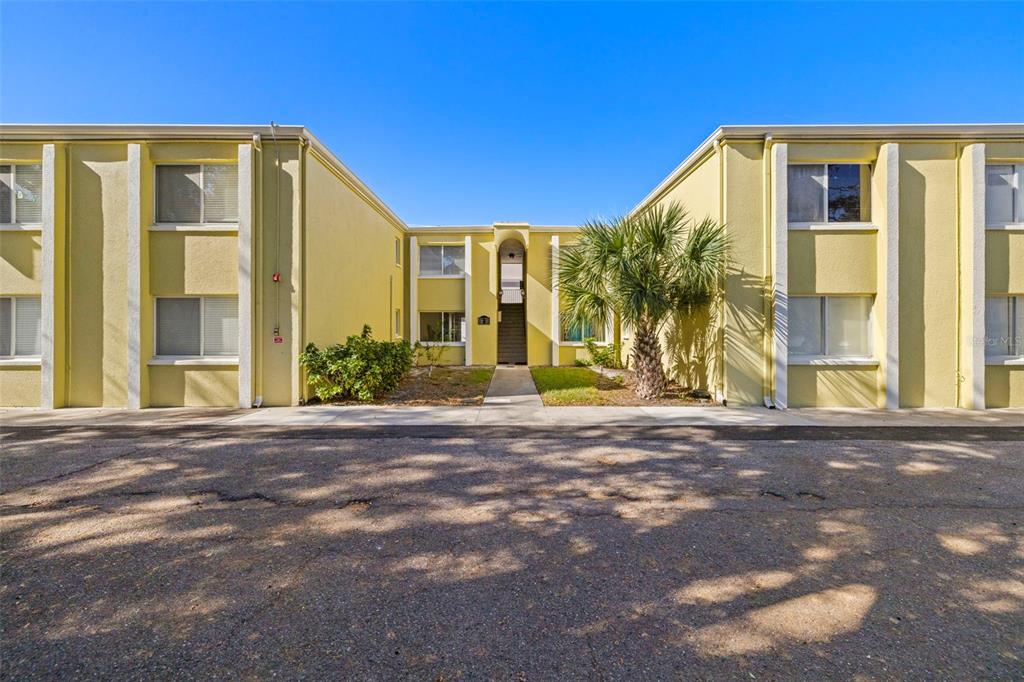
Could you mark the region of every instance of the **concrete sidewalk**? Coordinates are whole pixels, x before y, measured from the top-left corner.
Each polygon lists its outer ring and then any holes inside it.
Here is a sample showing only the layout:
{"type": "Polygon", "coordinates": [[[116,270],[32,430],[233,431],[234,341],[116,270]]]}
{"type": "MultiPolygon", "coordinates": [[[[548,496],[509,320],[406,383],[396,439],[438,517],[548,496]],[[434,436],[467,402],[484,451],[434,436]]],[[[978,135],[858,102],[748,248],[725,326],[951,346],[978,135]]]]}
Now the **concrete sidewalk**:
{"type": "Polygon", "coordinates": [[[771,410],[759,407],[546,407],[531,399],[512,399],[508,403],[490,400],[481,406],[439,407],[405,407],[366,405],[317,405],[294,407],[276,407],[247,410],[212,408],[151,408],[142,410],[71,408],[50,411],[22,408],[0,409],[0,427],[35,426],[189,426],[475,426],[616,427],[686,426],[917,427],[1024,427],[1024,408],[977,411],[946,409],[883,410],[834,408],[771,410]]]}

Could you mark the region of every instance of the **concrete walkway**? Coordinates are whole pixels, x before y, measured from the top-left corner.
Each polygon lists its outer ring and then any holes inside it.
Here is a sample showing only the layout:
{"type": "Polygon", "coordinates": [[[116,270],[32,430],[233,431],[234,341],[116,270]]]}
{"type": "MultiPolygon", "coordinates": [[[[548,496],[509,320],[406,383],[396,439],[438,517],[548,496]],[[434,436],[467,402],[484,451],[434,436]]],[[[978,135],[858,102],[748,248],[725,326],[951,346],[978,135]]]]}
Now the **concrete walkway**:
{"type": "Polygon", "coordinates": [[[22,426],[94,426],[109,425],[152,426],[364,426],[463,426],[486,425],[566,427],[757,426],[884,427],[1024,427],[1024,409],[1019,408],[978,411],[947,409],[882,410],[834,408],[771,410],[759,407],[544,407],[536,396],[526,393],[521,374],[509,375],[508,388],[498,388],[489,393],[485,405],[460,407],[407,407],[364,405],[320,405],[242,410],[215,408],[152,408],[143,410],[72,408],[50,411],[22,408],[0,409],[0,428],[22,426]]]}
{"type": "Polygon", "coordinates": [[[512,405],[535,409],[543,408],[543,404],[537,390],[530,371],[526,366],[502,366],[498,365],[495,369],[488,391],[485,397],[484,404],[489,406],[496,405],[512,405]]]}

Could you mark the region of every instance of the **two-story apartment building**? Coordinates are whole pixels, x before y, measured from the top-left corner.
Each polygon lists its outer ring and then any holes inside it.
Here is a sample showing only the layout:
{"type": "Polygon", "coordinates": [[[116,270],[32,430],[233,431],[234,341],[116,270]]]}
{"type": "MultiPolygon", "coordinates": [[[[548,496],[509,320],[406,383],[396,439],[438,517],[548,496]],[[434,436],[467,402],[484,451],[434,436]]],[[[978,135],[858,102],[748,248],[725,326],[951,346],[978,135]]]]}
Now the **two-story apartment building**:
{"type": "MultiPolygon", "coordinates": [[[[369,323],[377,336],[442,345],[443,361],[460,364],[570,364],[585,354],[583,339],[630,341],[629,329],[571,329],[562,324],[556,271],[560,252],[577,238],[577,227],[500,223],[484,226],[408,227],[305,128],[292,126],[0,126],[0,405],[40,406],[283,405],[300,403],[307,394],[296,357],[306,343],[337,343],[369,323]]],[[[699,219],[708,215],[725,224],[732,240],[732,261],[720,303],[682,316],[664,332],[667,369],[684,384],[707,389],[731,403],[785,406],[950,407],[1024,407],[1024,125],[802,126],[730,126],[719,128],[633,210],[677,200],[699,219]]]]}

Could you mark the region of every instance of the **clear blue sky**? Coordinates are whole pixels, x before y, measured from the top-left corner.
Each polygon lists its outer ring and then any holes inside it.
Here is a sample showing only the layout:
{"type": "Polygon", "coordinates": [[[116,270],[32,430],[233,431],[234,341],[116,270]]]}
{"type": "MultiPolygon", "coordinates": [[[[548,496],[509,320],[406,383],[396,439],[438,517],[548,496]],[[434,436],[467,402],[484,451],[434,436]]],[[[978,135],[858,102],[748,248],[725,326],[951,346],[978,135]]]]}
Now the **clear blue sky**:
{"type": "Polygon", "coordinates": [[[7,122],[261,123],[305,124],[410,224],[464,224],[511,220],[562,225],[628,210],[719,124],[793,123],[1018,122],[1024,119],[1024,4],[655,4],[202,4],[1,4],[0,9],[0,120],[7,122]]]}

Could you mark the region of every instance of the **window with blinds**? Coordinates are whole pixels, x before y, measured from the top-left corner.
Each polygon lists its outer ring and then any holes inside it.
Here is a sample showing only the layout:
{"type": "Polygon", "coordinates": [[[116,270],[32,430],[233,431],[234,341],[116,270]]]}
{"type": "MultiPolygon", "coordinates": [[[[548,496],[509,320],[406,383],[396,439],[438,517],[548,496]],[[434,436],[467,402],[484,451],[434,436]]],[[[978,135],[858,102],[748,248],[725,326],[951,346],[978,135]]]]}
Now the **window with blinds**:
{"type": "Polygon", "coordinates": [[[872,355],[871,328],[871,314],[873,299],[868,296],[794,296],[789,299],[788,322],[788,347],[791,354],[797,357],[847,357],[866,358],[872,355]]]}
{"type": "Polygon", "coordinates": [[[1024,357],[1024,296],[993,296],[986,298],[985,323],[985,355],[990,358],[1015,358],[1024,357]]]}
{"type": "Polygon", "coordinates": [[[40,164],[0,164],[0,224],[36,224],[42,222],[42,168],[40,164]]]}
{"type": "Polygon", "coordinates": [[[606,339],[606,335],[604,327],[591,321],[583,325],[574,325],[570,324],[565,316],[561,317],[561,341],[569,343],[581,343],[587,340],[592,340],[598,343],[603,343],[606,339]]]}
{"type": "Polygon", "coordinates": [[[787,185],[788,219],[791,226],[821,223],[869,222],[871,218],[870,201],[870,166],[866,164],[792,164],[788,166],[787,185]]]}
{"type": "Polygon", "coordinates": [[[985,221],[987,227],[999,227],[1007,225],[1018,225],[1024,223],[1024,164],[991,164],[986,166],[986,180],[985,221]]]}
{"type": "Polygon", "coordinates": [[[156,300],[156,355],[163,357],[229,357],[238,355],[238,301],[236,297],[163,297],[156,300]]]}
{"type": "Polygon", "coordinates": [[[420,312],[420,341],[427,343],[461,343],[465,341],[465,316],[463,312],[420,312]]]}
{"type": "Polygon", "coordinates": [[[156,223],[187,223],[201,224],[238,223],[238,181],[237,166],[230,164],[200,164],[194,165],[157,165],[156,170],[156,223]]]}
{"type": "Polygon", "coordinates": [[[420,247],[420,276],[460,276],[464,275],[465,259],[465,247],[461,245],[425,245],[420,247]]]}
{"type": "Polygon", "coordinates": [[[37,357],[41,355],[41,299],[37,297],[0,297],[0,357],[37,357]]]}

